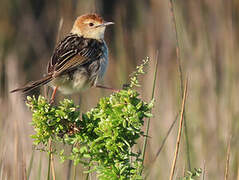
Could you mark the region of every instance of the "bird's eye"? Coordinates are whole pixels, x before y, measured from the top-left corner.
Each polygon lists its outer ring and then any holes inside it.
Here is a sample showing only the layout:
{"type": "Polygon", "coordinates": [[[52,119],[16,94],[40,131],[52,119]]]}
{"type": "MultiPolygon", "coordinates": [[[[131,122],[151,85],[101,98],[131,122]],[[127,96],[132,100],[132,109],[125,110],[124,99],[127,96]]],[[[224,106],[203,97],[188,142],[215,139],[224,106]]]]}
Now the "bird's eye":
{"type": "Polygon", "coordinates": [[[89,26],[94,26],[94,24],[93,23],[89,23],[89,26]]]}

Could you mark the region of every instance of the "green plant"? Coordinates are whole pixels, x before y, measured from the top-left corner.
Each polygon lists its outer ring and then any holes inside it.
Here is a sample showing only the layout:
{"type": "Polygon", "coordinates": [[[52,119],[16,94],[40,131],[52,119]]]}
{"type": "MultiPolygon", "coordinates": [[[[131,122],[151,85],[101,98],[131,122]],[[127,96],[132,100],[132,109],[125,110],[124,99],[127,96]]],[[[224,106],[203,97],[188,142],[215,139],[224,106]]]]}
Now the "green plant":
{"type": "Polygon", "coordinates": [[[202,172],[201,168],[193,168],[195,169],[191,171],[187,171],[187,175],[184,177],[179,179],[182,180],[195,180],[195,178],[200,177],[200,176],[202,172]]]}
{"type": "Polygon", "coordinates": [[[144,73],[143,68],[149,60],[145,60],[142,65],[137,67],[137,71],[132,74],[129,87],[111,95],[100,99],[96,107],[85,113],[80,116],[80,107],[74,104],[72,100],[66,99],[60,102],[58,106],[51,106],[43,96],[35,97],[28,97],[27,104],[33,114],[32,123],[36,133],[32,137],[36,146],[42,145],[41,149],[59,155],[62,160],[70,159],[73,160],[75,165],[80,163],[89,168],[88,173],[95,171],[97,172],[99,179],[142,179],[140,173],[143,167],[142,165],[141,152],[133,152],[132,148],[140,137],[145,134],[141,129],[144,123],[144,118],[151,117],[151,110],[153,106],[153,101],[147,103],[139,98],[139,93],[132,88],[139,85],[137,76],[144,73]],[[63,143],[74,147],[70,153],[66,152],[63,143]],[[53,150],[48,150],[50,140],[53,145],[53,150]]]}

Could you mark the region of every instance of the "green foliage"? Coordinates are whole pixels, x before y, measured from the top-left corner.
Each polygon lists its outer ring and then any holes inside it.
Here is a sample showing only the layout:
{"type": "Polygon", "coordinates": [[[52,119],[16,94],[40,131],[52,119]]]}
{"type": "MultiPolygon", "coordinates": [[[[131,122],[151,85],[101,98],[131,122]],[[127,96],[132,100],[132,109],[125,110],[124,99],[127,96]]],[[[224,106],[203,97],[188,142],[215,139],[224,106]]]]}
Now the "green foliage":
{"type": "Polygon", "coordinates": [[[143,59],[143,63],[136,67],[136,71],[135,71],[131,74],[130,81],[130,86],[129,84],[130,88],[136,87],[134,86],[139,87],[140,85],[140,84],[138,80],[138,76],[144,74],[145,74],[144,69],[144,67],[148,65],[149,60],[148,56],[144,61],[143,59]]]}
{"type": "Polygon", "coordinates": [[[194,168],[194,170],[192,171],[188,171],[186,176],[182,178],[179,179],[181,180],[195,180],[195,178],[200,177],[200,176],[202,172],[201,168],[194,168]]]}
{"type": "Polygon", "coordinates": [[[133,90],[132,87],[138,84],[137,76],[143,73],[143,66],[148,62],[144,61],[143,65],[138,67],[137,70],[133,76],[134,83],[131,82],[130,88],[122,90],[107,97],[101,98],[96,107],[85,113],[80,116],[79,106],[74,105],[73,101],[66,99],[57,106],[50,105],[44,97],[40,96],[38,98],[34,97],[28,97],[27,104],[33,114],[32,124],[34,127],[36,133],[32,136],[35,145],[42,145],[45,151],[49,145],[48,142],[51,141],[58,145],[65,144],[73,146],[72,150],[69,154],[65,152],[64,146],[59,146],[62,148],[55,148],[54,153],[59,155],[62,160],[69,159],[73,160],[75,164],[81,163],[87,167],[92,168],[88,173],[95,170],[98,174],[99,179],[142,179],[142,176],[139,175],[142,170],[142,159],[140,159],[140,152],[134,152],[132,148],[140,137],[144,135],[141,129],[144,123],[144,118],[151,117],[151,110],[153,106],[153,100],[151,103],[147,103],[141,100],[137,91],[133,90]]]}
{"type": "Polygon", "coordinates": [[[33,113],[33,119],[32,124],[35,128],[36,134],[31,136],[34,140],[34,144],[37,145],[41,143],[46,146],[50,138],[54,140],[57,137],[62,137],[66,134],[70,134],[72,131],[74,126],[80,127],[80,123],[79,114],[80,116],[79,106],[75,106],[72,100],[65,99],[64,101],[60,102],[60,105],[55,107],[50,105],[44,97],[40,96],[39,96],[37,100],[33,95],[33,99],[32,97],[27,97],[27,105],[31,110],[33,113]]]}

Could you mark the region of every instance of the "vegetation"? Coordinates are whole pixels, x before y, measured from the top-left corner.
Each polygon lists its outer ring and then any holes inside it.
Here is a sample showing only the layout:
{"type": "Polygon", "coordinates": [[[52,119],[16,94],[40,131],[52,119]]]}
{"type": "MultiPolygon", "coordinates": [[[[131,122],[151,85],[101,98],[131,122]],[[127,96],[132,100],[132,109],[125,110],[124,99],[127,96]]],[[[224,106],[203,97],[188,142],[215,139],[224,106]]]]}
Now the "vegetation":
{"type": "Polygon", "coordinates": [[[97,171],[99,179],[142,179],[141,173],[143,166],[140,151],[134,152],[132,148],[140,137],[144,135],[142,128],[145,118],[151,117],[151,110],[153,106],[153,102],[147,103],[141,100],[137,91],[131,89],[135,86],[139,86],[137,76],[144,73],[143,68],[147,61],[143,64],[137,67],[137,71],[132,74],[131,81],[129,88],[100,99],[98,105],[94,108],[80,116],[80,106],[75,105],[72,100],[65,99],[60,102],[58,106],[53,106],[42,96],[32,98],[28,96],[27,105],[31,110],[33,114],[33,125],[36,133],[32,135],[35,145],[43,145],[42,150],[46,150],[51,142],[51,148],[48,152],[60,155],[62,160],[68,159],[73,160],[75,165],[82,163],[90,172],[97,171]],[[65,154],[63,149],[54,148],[54,144],[60,145],[58,143],[73,146],[72,150],[69,154],[65,154]]]}
{"type": "Polygon", "coordinates": [[[200,176],[202,172],[203,171],[199,168],[197,169],[196,167],[192,172],[188,171],[186,176],[182,178],[179,179],[182,180],[195,180],[195,178],[200,177],[200,176]]]}

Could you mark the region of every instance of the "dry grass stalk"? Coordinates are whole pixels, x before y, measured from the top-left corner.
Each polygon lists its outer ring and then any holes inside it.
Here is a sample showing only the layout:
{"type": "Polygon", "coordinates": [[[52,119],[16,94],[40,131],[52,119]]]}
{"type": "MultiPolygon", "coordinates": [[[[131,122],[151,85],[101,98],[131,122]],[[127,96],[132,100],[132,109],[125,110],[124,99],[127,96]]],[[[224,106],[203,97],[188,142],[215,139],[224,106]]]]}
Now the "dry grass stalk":
{"type": "Polygon", "coordinates": [[[239,180],[239,168],[238,166],[237,175],[237,180],[239,180]]]}
{"type": "Polygon", "coordinates": [[[22,162],[22,178],[23,180],[27,180],[27,176],[26,173],[27,175],[26,170],[26,166],[25,157],[23,153],[24,152],[21,152],[22,156],[21,162],[22,160],[21,164],[22,162]]]}
{"type": "Polygon", "coordinates": [[[184,88],[183,99],[181,109],[180,118],[179,127],[177,139],[176,145],[174,158],[172,166],[169,180],[173,180],[173,178],[175,171],[176,164],[179,150],[180,143],[182,131],[183,123],[184,115],[183,117],[185,109],[185,105],[187,94],[188,80],[186,80],[184,88]]]}
{"type": "Polygon", "coordinates": [[[227,155],[226,164],[225,171],[224,180],[228,180],[229,174],[229,169],[230,157],[231,149],[230,151],[231,147],[231,136],[228,141],[227,150],[227,155]]]}
{"type": "Polygon", "coordinates": [[[165,144],[167,139],[169,136],[169,135],[171,132],[177,120],[178,116],[178,114],[177,114],[174,120],[170,126],[166,134],[166,135],[163,140],[160,147],[155,156],[152,162],[149,166],[148,168],[149,170],[146,175],[145,177],[147,178],[144,179],[148,179],[147,177],[148,177],[152,168],[156,161],[159,156],[159,155],[161,152],[165,144]]]}
{"type": "MultiPolygon", "coordinates": [[[[181,51],[179,41],[179,37],[178,33],[176,17],[175,12],[173,0],[169,0],[170,10],[172,18],[172,22],[174,27],[176,42],[176,57],[178,68],[179,76],[180,78],[181,94],[183,100],[183,83],[184,85],[183,78],[184,80],[183,73],[181,59],[181,51]]],[[[185,114],[183,115],[184,123],[185,135],[186,143],[186,147],[187,153],[186,151],[187,157],[187,161],[189,169],[190,171],[191,169],[191,165],[190,154],[189,143],[188,132],[186,120],[186,116],[185,114]]]]}
{"type": "Polygon", "coordinates": [[[56,180],[55,175],[54,161],[53,155],[52,152],[52,143],[50,139],[50,146],[49,144],[50,148],[50,156],[51,166],[52,176],[53,180],[56,180]]]}
{"type": "Polygon", "coordinates": [[[203,169],[202,180],[205,180],[206,168],[205,161],[204,159],[203,165],[203,169]]]}
{"type": "Polygon", "coordinates": [[[166,136],[165,136],[159,149],[156,154],[154,159],[153,162],[154,163],[162,150],[167,139],[175,124],[177,120],[178,116],[178,114],[177,114],[174,121],[173,122],[167,132],[166,136]]]}
{"type": "Polygon", "coordinates": [[[52,152],[51,155],[51,162],[52,176],[53,180],[56,180],[55,171],[54,164],[54,160],[52,152]]]}
{"type": "Polygon", "coordinates": [[[174,27],[176,42],[176,55],[178,66],[178,67],[180,78],[181,87],[182,97],[183,99],[183,77],[182,68],[181,61],[180,56],[181,58],[180,52],[179,41],[177,28],[176,19],[175,15],[174,8],[173,0],[169,0],[170,10],[172,18],[173,25],[174,27]]]}

